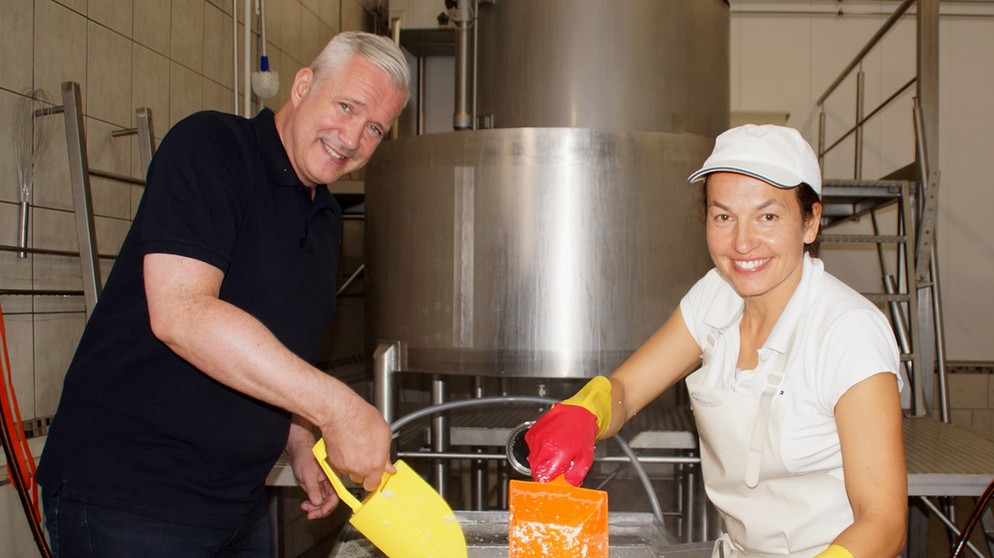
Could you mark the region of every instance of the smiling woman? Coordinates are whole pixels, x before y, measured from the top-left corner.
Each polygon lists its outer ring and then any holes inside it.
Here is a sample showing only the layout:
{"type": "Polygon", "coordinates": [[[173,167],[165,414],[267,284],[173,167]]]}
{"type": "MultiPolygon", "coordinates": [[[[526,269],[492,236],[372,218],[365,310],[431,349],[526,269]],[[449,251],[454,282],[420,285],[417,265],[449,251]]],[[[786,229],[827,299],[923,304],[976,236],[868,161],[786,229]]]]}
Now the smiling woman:
{"type": "Polygon", "coordinates": [[[609,437],[661,393],[685,377],[700,438],[702,472],[708,496],[722,516],[726,531],[716,543],[712,555],[734,558],[757,555],[828,558],[896,555],[903,546],[907,491],[901,425],[897,347],[887,319],[873,304],[826,272],[821,262],[805,253],[805,246],[816,239],[821,213],[821,174],[813,151],[796,130],[784,127],[746,125],[721,133],[703,167],[689,177],[691,182],[705,181],[707,245],[715,267],[693,286],[664,325],[608,378],[596,377],[576,395],[556,405],[536,422],[528,435],[532,469],[551,479],[563,474],[576,483],[593,457],[593,440],[609,437]]]}

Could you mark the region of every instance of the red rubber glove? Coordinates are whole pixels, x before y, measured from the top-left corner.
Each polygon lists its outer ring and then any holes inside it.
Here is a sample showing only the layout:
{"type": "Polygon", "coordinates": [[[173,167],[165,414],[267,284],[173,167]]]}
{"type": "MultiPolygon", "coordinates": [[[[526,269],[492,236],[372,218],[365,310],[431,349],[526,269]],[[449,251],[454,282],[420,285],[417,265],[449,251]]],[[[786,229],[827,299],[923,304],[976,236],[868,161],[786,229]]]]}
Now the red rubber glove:
{"type": "Polygon", "coordinates": [[[528,462],[534,479],[539,482],[547,482],[561,475],[573,486],[579,486],[589,471],[593,462],[595,442],[599,429],[596,416],[589,410],[581,406],[557,403],[525,433],[525,440],[529,448],[528,462]]]}

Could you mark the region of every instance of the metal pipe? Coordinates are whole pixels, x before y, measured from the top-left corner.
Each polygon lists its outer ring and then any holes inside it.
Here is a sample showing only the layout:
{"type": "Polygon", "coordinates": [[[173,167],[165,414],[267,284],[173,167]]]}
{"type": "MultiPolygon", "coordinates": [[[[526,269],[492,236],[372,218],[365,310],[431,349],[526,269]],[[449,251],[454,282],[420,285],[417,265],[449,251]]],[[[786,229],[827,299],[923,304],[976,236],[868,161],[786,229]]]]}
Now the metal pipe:
{"type": "MultiPolygon", "coordinates": [[[[432,438],[431,446],[434,451],[446,451],[448,447],[448,418],[442,414],[438,414],[432,418],[431,425],[432,438]]],[[[432,465],[435,486],[440,495],[445,496],[447,484],[447,465],[444,460],[436,459],[432,465]]],[[[431,382],[431,402],[433,406],[442,404],[446,398],[446,383],[443,375],[433,375],[431,382]]]]}
{"type": "Polygon", "coordinates": [[[357,268],[346,280],[340,288],[336,292],[336,296],[341,295],[354,281],[365,269],[365,264],[360,264],[357,268]]]}
{"type": "MultiPolygon", "coordinates": [[[[537,403],[543,405],[551,405],[559,400],[544,397],[528,396],[498,396],[494,397],[476,398],[464,400],[456,400],[434,405],[417,410],[391,423],[391,428],[395,433],[411,422],[436,413],[470,407],[495,404],[526,403],[537,403]]],[[[640,457],[636,455],[627,442],[619,435],[615,435],[611,438],[619,445],[634,469],[644,488],[655,516],[661,524],[664,518],[660,504],[647,474],[640,462],[640,457]]],[[[624,459],[622,458],[601,458],[607,460],[624,459]]],[[[479,454],[471,454],[472,458],[476,458],[479,454]]]]}
{"type": "Polygon", "coordinates": [[[422,56],[417,58],[417,78],[418,82],[417,87],[416,122],[416,135],[423,135],[425,132],[425,95],[426,57],[422,56]]]}
{"type": "Polygon", "coordinates": [[[905,0],[901,4],[861,50],[832,83],[824,93],[820,96],[816,102],[817,105],[822,105],[825,101],[851,72],[854,69],[860,64],[862,60],[868,53],[895,24],[900,18],[916,0],[905,0]]]}
{"type": "Polygon", "coordinates": [[[373,359],[374,393],[374,403],[388,424],[394,419],[393,391],[394,387],[393,373],[399,369],[399,362],[400,342],[392,342],[380,341],[374,351],[373,359]]]}
{"type": "Polygon", "coordinates": [[[470,34],[472,26],[472,19],[470,15],[470,0],[458,0],[453,17],[453,22],[455,26],[455,108],[453,118],[453,130],[468,130],[473,128],[472,121],[471,100],[474,94],[471,85],[471,79],[473,62],[472,45],[470,34]]]}
{"type": "Polygon", "coordinates": [[[860,70],[857,74],[856,116],[856,120],[857,124],[856,129],[854,163],[854,178],[859,181],[862,177],[862,162],[863,158],[862,154],[864,138],[864,129],[862,124],[864,112],[865,100],[865,74],[860,65],[860,70]]]}
{"type": "MultiPolygon", "coordinates": [[[[506,461],[508,456],[504,453],[484,453],[444,451],[446,452],[406,451],[397,453],[398,458],[420,458],[443,459],[506,461]]],[[[637,460],[641,463],[666,464],[695,464],[700,463],[700,458],[693,456],[655,456],[637,455],[637,460]]],[[[631,463],[631,458],[627,456],[599,456],[594,458],[594,462],[601,463],[631,463]]]]}
{"type": "MultiPolygon", "coordinates": [[[[839,145],[851,135],[861,126],[871,119],[907,91],[913,85],[917,83],[917,77],[913,77],[890,96],[882,102],[868,114],[861,119],[857,119],[855,125],[848,130],[829,146],[825,148],[820,147],[819,154],[827,153],[839,145]]],[[[824,122],[820,122],[821,129],[824,136],[824,122]]],[[[823,136],[820,140],[820,146],[824,144],[823,136]]],[[[823,163],[823,156],[819,162],[823,163]]],[[[824,108],[822,108],[822,114],[824,114],[824,108]]]]}
{"type": "Polygon", "coordinates": [[[930,265],[932,276],[932,290],[933,316],[935,328],[936,350],[936,361],[937,365],[940,411],[941,420],[946,423],[951,421],[948,399],[948,372],[946,366],[946,360],[944,348],[944,324],[942,310],[939,277],[939,267],[936,262],[935,251],[935,244],[933,244],[930,265]]]}
{"type": "MultiPolygon", "coordinates": [[[[941,510],[927,498],[922,495],[919,499],[943,524],[957,536],[958,536],[962,533],[953,522],[949,520],[941,510]]],[[[985,557],[978,548],[968,541],[965,545],[979,558],[985,558],[985,557]]]]}
{"type": "Polygon", "coordinates": [[[249,17],[250,9],[252,0],[244,0],[244,9],[245,15],[244,20],[244,40],[243,49],[244,53],[243,68],[243,89],[245,97],[243,107],[243,116],[247,118],[251,118],[251,43],[250,39],[251,35],[251,21],[249,17]]]}

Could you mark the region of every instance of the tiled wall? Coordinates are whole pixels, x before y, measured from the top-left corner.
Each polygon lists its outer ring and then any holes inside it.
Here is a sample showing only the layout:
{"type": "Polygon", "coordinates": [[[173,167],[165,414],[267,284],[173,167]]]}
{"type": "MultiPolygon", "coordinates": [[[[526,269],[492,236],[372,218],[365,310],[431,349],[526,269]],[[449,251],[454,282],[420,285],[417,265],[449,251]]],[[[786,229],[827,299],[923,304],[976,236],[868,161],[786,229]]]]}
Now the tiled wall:
{"type": "MultiPolygon", "coordinates": [[[[0,10],[0,129],[0,246],[16,246],[19,227],[18,208],[19,191],[13,147],[13,112],[24,89],[41,87],[61,105],[61,82],[74,81],[81,86],[90,167],[129,176],[141,176],[135,136],[111,137],[111,131],[134,127],[134,108],[151,107],[155,134],[160,138],[178,120],[199,109],[234,110],[233,37],[237,37],[239,58],[243,53],[245,1],[239,0],[202,0],[3,0],[0,10]],[[238,32],[232,26],[233,6],[238,15],[238,32]]],[[[14,381],[22,416],[26,419],[53,415],[60,395],[62,379],[85,323],[82,296],[0,296],[14,381]]],[[[371,19],[363,7],[377,3],[360,0],[267,0],[266,48],[272,70],[280,73],[281,92],[265,103],[275,109],[284,103],[295,71],[309,63],[336,31],[367,28],[371,19]]],[[[35,171],[29,247],[75,252],[77,245],[63,115],[46,116],[49,140],[35,171]]],[[[82,290],[78,258],[35,254],[22,259],[13,252],[0,250],[0,290],[82,290]]],[[[92,177],[92,190],[98,251],[113,256],[125,236],[142,187],[92,177]]],[[[0,486],[0,539],[5,540],[0,556],[28,556],[36,553],[15,492],[6,484],[0,486]]],[[[249,19],[253,31],[251,67],[258,70],[257,48],[258,21],[253,12],[249,19]]],[[[102,275],[105,279],[113,259],[101,260],[102,275]]]]}
{"type": "Polygon", "coordinates": [[[990,363],[948,363],[947,370],[948,394],[950,417],[952,423],[973,429],[990,437],[994,437],[994,366],[990,363]]]}

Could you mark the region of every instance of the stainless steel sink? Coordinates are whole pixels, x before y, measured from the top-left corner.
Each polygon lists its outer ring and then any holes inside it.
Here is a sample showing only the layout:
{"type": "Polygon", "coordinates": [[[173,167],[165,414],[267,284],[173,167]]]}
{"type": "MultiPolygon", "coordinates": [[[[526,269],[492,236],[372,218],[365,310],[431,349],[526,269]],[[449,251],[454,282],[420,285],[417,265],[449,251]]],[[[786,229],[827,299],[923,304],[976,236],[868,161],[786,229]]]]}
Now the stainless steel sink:
{"type": "MultiPolygon", "coordinates": [[[[711,558],[711,543],[689,544],[677,544],[669,533],[655,521],[652,514],[632,512],[609,513],[610,558],[711,558]]],[[[456,511],[466,538],[469,558],[505,558],[508,554],[508,513],[504,511],[456,511]]],[[[349,525],[342,532],[329,558],[385,558],[383,554],[349,525]]]]}

